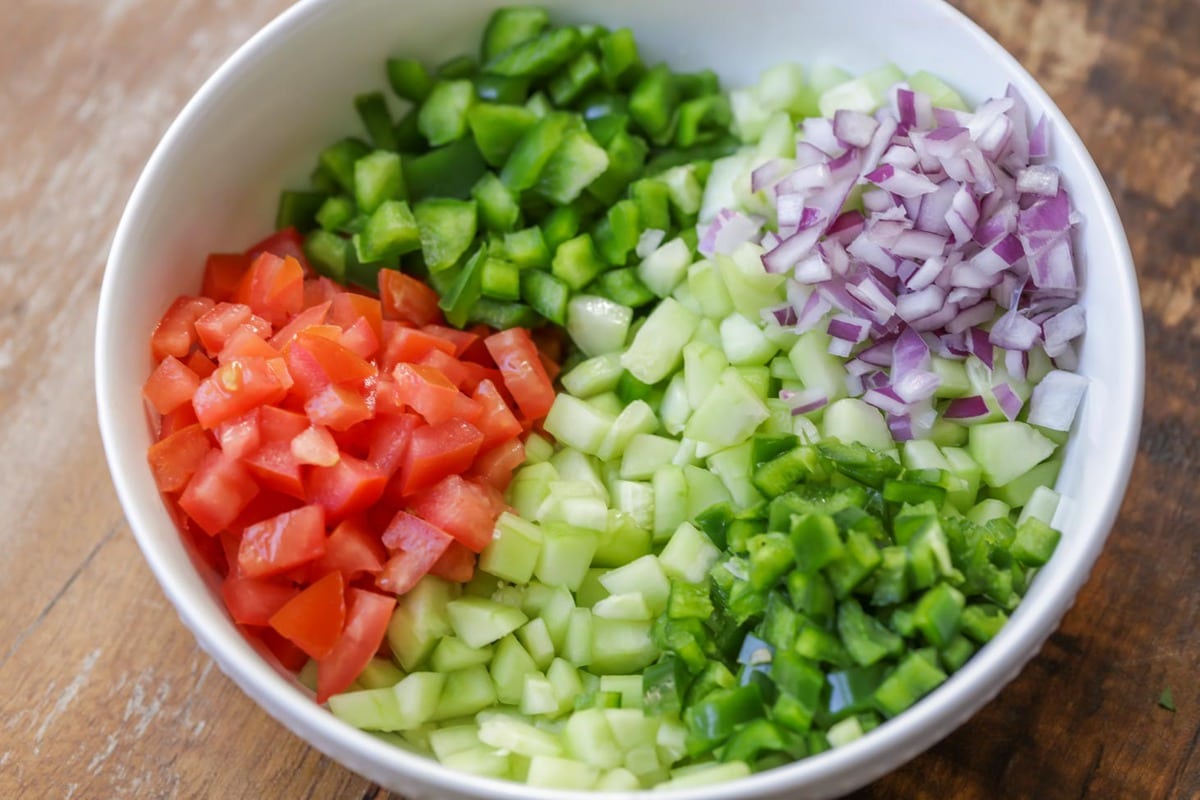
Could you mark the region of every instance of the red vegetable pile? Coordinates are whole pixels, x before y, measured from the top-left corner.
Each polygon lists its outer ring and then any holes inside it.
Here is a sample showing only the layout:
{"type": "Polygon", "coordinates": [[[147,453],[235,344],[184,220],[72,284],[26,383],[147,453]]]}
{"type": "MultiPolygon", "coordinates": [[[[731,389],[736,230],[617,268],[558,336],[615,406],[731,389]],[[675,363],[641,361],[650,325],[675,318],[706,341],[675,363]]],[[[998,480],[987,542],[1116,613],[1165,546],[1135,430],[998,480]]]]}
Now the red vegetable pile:
{"type": "Polygon", "coordinates": [[[295,232],[284,231],[243,254],[215,254],[207,260],[202,296],[181,296],[168,309],[150,339],[156,365],[143,394],[160,418],[159,437],[147,455],[157,484],[199,553],[224,576],[222,592],[232,617],[292,668],[317,659],[319,700],[345,690],[380,646],[396,598],[428,573],[463,582],[473,575],[475,556],[491,540],[494,520],[505,508],[502,493],[525,454],[521,436],[543,419],[553,402],[552,374],[557,370],[524,329],[461,331],[444,326],[435,292],[413,277],[389,269],[380,271],[378,298],[352,292],[308,272],[295,232]]]}

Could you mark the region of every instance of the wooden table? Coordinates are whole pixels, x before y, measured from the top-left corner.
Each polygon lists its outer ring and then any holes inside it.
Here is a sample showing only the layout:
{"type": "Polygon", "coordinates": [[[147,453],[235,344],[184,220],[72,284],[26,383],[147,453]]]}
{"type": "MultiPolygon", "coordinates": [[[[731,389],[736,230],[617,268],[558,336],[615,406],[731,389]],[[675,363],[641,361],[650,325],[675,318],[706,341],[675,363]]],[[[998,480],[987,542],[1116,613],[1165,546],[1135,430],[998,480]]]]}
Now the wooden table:
{"type": "MultiPolygon", "coordinates": [[[[8,0],[0,24],[0,287],[0,797],[381,797],[387,795],[286,732],[223,677],[183,627],[139,556],[106,472],[93,412],[92,347],[97,295],[111,234],[137,173],[169,121],[204,78],[258,27],[285,7],[288,0],[8,0]]],[[[1024,673],[969,723],[926,754],[856,796],[860,800],[891,798],[1200,798],[1200,497],[1196,477],[1200,469],[1200,174],[1200,3],[1195,0],[959,0],[958,4],[1000,39],[1049,90],[1083,136],[1115,194],[1139,266],[1149,351],[1147,407],[1141,447],[1121,518],[1075,609],[1024,673]],[[1174,691],[1175,714],[1157,704],[1165,687],[1174,691]]]]}

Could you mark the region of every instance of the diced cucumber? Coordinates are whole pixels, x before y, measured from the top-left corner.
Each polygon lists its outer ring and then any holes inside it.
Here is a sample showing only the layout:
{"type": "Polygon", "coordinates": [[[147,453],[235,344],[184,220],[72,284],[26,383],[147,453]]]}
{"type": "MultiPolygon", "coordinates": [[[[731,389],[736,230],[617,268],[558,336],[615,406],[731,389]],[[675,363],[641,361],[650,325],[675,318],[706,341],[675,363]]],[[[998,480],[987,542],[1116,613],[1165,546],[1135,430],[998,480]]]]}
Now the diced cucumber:
{"type": "Polygon", "coordinates": [[[690,265],[687,272],[687,285],[703,316],[709,319],[722,319],[732,312],[732,302],[717,268],[711,261],[703,260],[690,265]]]}
{"type": "Polygon", "coordinates": [[[444,684],[432,719],[437,720],[455,719],[475,714],[496,704],[498,698],[493,682],[486,667],[477,665],[445,674],[444,684]]]}
{"type": "Polygon", "coordinates": [[[544,670],[549,666],[555,655],[554,644],[550,636],[545,620],[541,618],[534,618],[516,631],[517,638],[532,659],[539,670],[544,670]]]}
{"type": "Polygon", "coordinates": [[[583,667],[590,665],[592,658],[592,614],[588,608],[576,608],[571,611],[568,623],[562,655],[576,666],[583,667]]]}
{"type": "Polygon", "coordinates": [[[821,116],[832,117],[837,110],[853,110],[868,113],[873,111],[885,101],[886,92],[892,85],[905,79],[905,75],[893,64],[888,64],[883,67],[837,85],[821,93],[818,102],[818,106],[821,116]]]}
{"type": "Polygon", "coordinates": [[[511,760],[506,750],[481,745],[450,754],[443,758],[439,759],[445,766],[468,774],[505,779],[511,778],[511,760]]]}
{"type": "Polygon", "coordinates": [[[672,778],[655,786],[655,791],[664,791],[713,785],[749,776],[752,770],[741,760],[718,764],[704,763],[672,771],[672,778]]]}
{"type": "Polygon", "coordinates": [[[622,748],[615,739],[602,710],[595,708],[575,712],[568,720],[563,731],[563,737],[566,747],[567,753],[577,760],[601,769],[611,770],[622,765],[624,754],[622,748]]]}
{"type": "Polygon", "coordinates": [[[594,788],[600,777],[599,769],[583,762],[542,755],[536,755],[531,758],[528,774],[525,781],[529,786],[574,790],[589,790],[594,788]]]}
{"type": "Polygon", "coordinates": [[[738,313],[733,313],[721,320],[720,331],[723,350],[730,363],[736,365],[760,365],[765,364],[772,359],[778,350],[774,343],[767,339],[760,326],[738,313]]]}
{"type": "Polygon", "coordinates": [[[405,673],[390,659],[379,657],[371,659],[356,680],[364,689],[388,688],[393,686],[405,677],[405,673]]]}
{"type": "Polygon", "coordinates": [[[457,753],[481,746],[478,736],[478,726],[474,724],[464,724],[438,728],[430,733],[430,746],[436,758],[444,762],[445,758],[457,753]]]}
{"type": "Polygon", "coordinates": [[[446,603],[446,611],[456,636],[470,647],[480,648],[497,641],[518,628],[529,619],[518,609],[482,597],[464,596],[446,603]]]}
{"type": "Polygon", "coordinates": [[[690,583],[700,583],[720,557],[720,551],[705,534],[690,523],[685,521],[677,527],[659,557],[662,571],[671,577],[690,583]]]}
{"type": "Polygon", "coordinates": [[[523,715],[532,716],[557,715],[560,711],[560,704],[554,693],[553,687],[545,675],[539,672],[526,674],[524,679],[522,697],[519,706],[520,711],[523,715]]]}
{"type": "Polygon", "coordinates": [[[651,612],[656,616],[662,613],[666,608],[670,585],[659,559],[652,555],[645,555],[627,564],[608,572],[600,578],[600,582],[611,595],[628,594],[640,594],[651,612]]]}
{"type": "Polygon", "coordinates": [[[539,729],[528,723],[509,715],[499,714],[480,714],[479,737],[484,744],[532,758],[543,756],[557,756],[562,754],[563,747],[557,736],[539,729]]]}
{"type": "Polygon", "coordinates": [[[656,659],[659,652],[650,637],[651,622],[606,619],[592,615],[592,662],[589,669],[598,674],[628,674],[640,671],[656,659]]]}
{"type": "Polygon", "coordinates": [[[596,295],[577,294],[571,299],[567,307],[566,328],[572,339],[587,356],[596,356],[620,351],[625,343],[633,316],[633,309],[596,295]]]}
{"type": "Polygon", "coordinates": [[[525,675],[537,672],[537,667],[530,655],[512,634],[500,640],[496,647],[495,655],[489,666],[489,673],[495,688],[498,702],[510,705],[519,704],[522,698],[525,675]]]}
{"type": "Polygon", "coordinates": [[[692,253],[683,239],[675,238],[663,244],[643,259],[637,268],[638,276],[649,289],[660,298],[667,298],[684,278],[691,263],[692,253]]]}
{"type": "Polygon", "coordinates": [[[400,730],[405,722],[401,717],[396,695],[391,687],[346,692],[331,696],[328,701],[329,709],[336,717],[353,726],[362,730],[393,731],[400,730]]]}
{"type": "Polygon", "coordinates": [[[835,438],[844,443],[856,442],[877,450],[886,450],[895,446],[883,415],[879,410],[856,398],[844,398],[833,403],[826,409],[822,424],[824,436],[835,438]]]}
{"type": "Polygon", "coordinates": [[[1000,500],[992,498],[986,498],[975,505],[965,512],[966,518],[977,525],[983,525],[994,519],[1008,519],[1011,509],[1008,504],[1000,500]]]}
{"type": "Polygon", "coordinates": [[[814,328],[800,336],[793,348],[789,351],[788,356],[797,374],[805,387],[822,391],[831,402],[847,395],[845,367],[840,359],[828,352],[830,337],[820,328],[814,328]]]}
{"type": "Polygon", "coordinates": [[[990,490],[991,495],[1000,499],[1015,507],[1025,506],[1029,503],[1035,491],[1040,487],[1053,486],[1056,481],[1062,465],[1062,459],[1056,456],[1041,463],[1003,485],[990,490]]]}
{"type": "Polygon", "coordinates": [[[480,555],[478,566],[482,570],[514,583],[527,583],[532,577],[541,549],[542,533],[539,526],[506,511],[496,521],[496,535],[480,555]]]}
{"type": "Polygon", "coordinates": [[[392,652],[404,670],[411,672],[423,664],[440,638],[454,632],[448,617],[448,604],[461,594],[461,587],[433,576],[425,576],[410,591],[399,599],[388,626],[386,637],[392,652]]]}
{"type": "Polygon", "coordinates": [[[495,651],[490,647],[475,648],[466,644],[456,637],[451,636],[442,638],[435,647],[430,658],[430,665],[436,672],[447,673],[489,663],[495,651]]]}
{"type": "Polygon", "coordinates": [[[692,408],[689,399],[685,372],[679,372],[674,375],[668,383],[663,394],[659,410],[663,429],[674,436],[682,433],[691,414],[692,408]]]}
{"type": "Polygon", "coordinates": [[[1061,494],[1044,485],[1034,489],[1017,520],[1018,527],[1022,523],[1031,518],[1037,519],[1047,525],[1052,525],[1053,521],[1061,500],[1061,494]]]}
{"type": "Polygon", "coordinates": [[[716,386],[725,370],[730,365],[728,358],[722,350],[703,341],[693,340],[683,348],[683,373],[686,387],[689,410],[697,408],[716,386]]]}
{"type": "Polygon", "coordinates": [[[543,428],[565,445],[591,455],[598,453],[606,435],[614,424],[614,418],[597,410],[594,406],[569,394],[559,392],[543,423],[543,428]]]}
{"type": "Polygon", "coordinates": [[[768,418],[769,414],[765,404],[746,383],[735,368],[725,369],[717,383],[695,410],[689,419],[684,431],[686,437],[713,445],[719,448],[734,445],[748,439],[761,422],[768,418]]]}
{"type": "Polygon", "coordinates": [[[538,580],[548,586],[561,586],[573,591],[579,587],[595,553],[597,545],[597,535],[584,529],[560,523],[553,523],[543,526],[543,544],[535,571],[538,580]]]}
{"type": "Polygon", "coordinates": [[[679,443],[673,439],[651,434],[638,433],[633,436],[626,447],[621,460],[620,477],[626,480],[643,480],[652,479],[659,468],[671,463],[679,448],[679,443]]]}
{"type": "Polygon", "coordinates": [[[396,698],[396,705],[400,715],[398,730],[410,730],[421,725],[433,717],[446,679],[443,674],[434,672],[415,672],[407,676],[394,686],[392,690],[396,698]]]}
{"type": "Polygon", "coordinates": [[[700,319],[669,296],[661,302],[651,313],[621,357],[622,366],[642,382],[652,384],[658,382],[672,373],[679,365],[682,348],[690,339],[700,319]]]}
{"type": "Polygon", "coordinates": [[[1023,422],[1011,421],[972,426],[967,449],[974,460],[980,465],[984,482],[991,487],[1001,487],[1046,460],[1057,449],[1055,444],[1031,426],[1023,422]]]}
{"type": "Polygon", "coordinates": [[[625,407],[616,418],[600,446],[597,455],[601,459],[610,460],[622,457],[631,439],[639,434],[653,434],[658,429],[659,421],[650,405],[642,400],[634,400],[625,407]]]}

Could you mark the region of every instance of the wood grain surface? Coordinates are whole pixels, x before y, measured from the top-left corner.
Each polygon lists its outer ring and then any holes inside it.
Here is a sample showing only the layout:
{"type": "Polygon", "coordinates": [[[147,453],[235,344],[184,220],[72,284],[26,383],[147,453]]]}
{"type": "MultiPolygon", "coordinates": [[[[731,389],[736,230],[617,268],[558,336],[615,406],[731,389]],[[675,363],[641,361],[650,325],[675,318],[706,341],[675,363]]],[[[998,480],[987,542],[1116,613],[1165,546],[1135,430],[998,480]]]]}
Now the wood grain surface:
{"type": "MultiPolygon", "coordinates": [[[[227,55],[288,3],[282,0],[6,0],[0,18],[0,261],[0,693],[0,798],[387,797],[386,793],[329,760],[280,727],[221,675],[179,621],[141,559],[110,484],[95,423],[91,353],[98,291],[112,232],[140,167],[183,102],[227,55]]],[[[1143,293],[1149,359],[1144,430],[1130,490],[1105,552],[1062,627],[1025,671],[976,717],[926,754],[854,796],[859,800],[891,798],[1200,798],[1200,448],[1200,176],[1200,0],[956,0],[1040,80],[1080,132],[1109,182],[1129,233],[1143,293]],[[1173,689],[1177,713],[1157,706],[1165,687],[1173,689]]]]}

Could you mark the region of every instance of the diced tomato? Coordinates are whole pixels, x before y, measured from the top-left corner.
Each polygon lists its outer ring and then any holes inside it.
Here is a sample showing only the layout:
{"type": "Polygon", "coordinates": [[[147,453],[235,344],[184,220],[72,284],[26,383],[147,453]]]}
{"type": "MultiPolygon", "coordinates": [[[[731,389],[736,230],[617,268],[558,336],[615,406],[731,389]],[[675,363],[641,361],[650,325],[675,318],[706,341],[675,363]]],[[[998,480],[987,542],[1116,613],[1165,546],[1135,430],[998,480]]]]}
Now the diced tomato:
{"type": "Polygon", "coordinates": [[[321,557],[325,551],[325,513],[321,505],[307,505],[248,526],[244,529],[238,553],[238,563],[243,575],[250,577],[263,577],[279,574],[321,557]]]}
{"type": "Polygon", "coordinates": [[[377,417],[396,416],[412,413],[396,381],[389,379],[386,374],[377,384],[375,388],[375,412],[377,417]]]}
{"type": "Polygon", "coordinates": [[[306,415],[271,406],[262,406],[259,410],[259,421],[262,439],[267,442],[289,442],[310,426],[306,415]]]}
{"type": "Polygon", "coordinates": [[[380,269],[378,277],[378,283],[383,319],[406,321],[419,326],[441,322],[442,316],[438,305],[439,299],[437,293],[423,282],[413,277],[392,269],[380,269]]]}
{"type": "Polygon", "coordinates": [[[300,463],[292,453],[291,443],[286,441],[268,441],[252,453],[243,457],[243,463],[262,487],[302,500],[307,498],[300,463]]]}
{"type": "Polygon", "coordinates": [[[321,659],[329,656],[340,637],[346,619],[345,581],[341,572],[334,571],[317,580],[283,605],[268,621],[271,627],[294,643],[312,658],[321,659]]]}
{"type": "Polygon", "coordinates": [[[429,574],[458,583],[465,583],[473,578],[476,562],[476,555],[468,548],[458,541],[454,541],[429,570],[429,574]]]}
{"type": "Polygon", "coordinates": [[[235,359],[220,366],[211,376],[200,383],[193,398],[193,407],[200,422],[207,428],[211,428],[224,421],[245,413],[260,405],[277,403],[287,394],[287,386],[282,379],[286,376],[286,368],[281,368],[282,360],[271,360],[249,357],[235,359]]]}
{"type": "Polygon", "coordinates": [[[200,380],[196,373],[174,356],[168,355],[159,363],[143,386],[143,395],[160,414],[167,414],[189,401],[199,384],[200,380]]]}
{"type": "Polygon", "coordinates": [[[553,403],[555,394],[552,383],[540,359],[539,352],[525,329],[513,328],[491,335],[485,339],[485,345],[502,373],[506,388],[513,397],[525,418],[529,420],[539,420],[545,417],[553,403]]]}
{"type": "Polygon", "coordinates": [[[167,495],[164,499],[167,510],[181,531],[186,547],[191,555],[217,574],[223,576],[228,575],[230,571],[220,537],[212,537],[204,532],[181,511],[173,498],[167,495]]]}
{"type": "Polygon", "coordinates": [[[481,336],[476,332],[461,330],[442,325],[432,324],[423,326],[422,331],[447,341],[454,345],[454,350],[450,353],[456,357],[461,358],[475,345],[481,342],[481,336]]]}
{"type": "Polygon", "coordinates": [[[321,577],[332,571],[340,571],[348,581],[365,574],[376,575],[382,570],[388,555],[378,536],[368,526],[364,519],[356,516],[341,521],[328,538],[324,555],[312,564],[311,575],[321,577]]]}
{"type": "Polygon", "coordinates": [[[215,305],[214,301],[207,297],[181,296],[174,301],[157,324],[151,336],[151,352],[156,361],[169,355],[184,359],[197,341],[196,321],[210,311],[215,305]]]}
{"type": "Polygon", "coordinates": [[[267,359],[280,358],[282,353],[261,337],[258,331],[249,325],[243,324],[238,327],[227,339],[217,358],[218,363],[226,363],[237,358],[248,356],[267,359]]]}
{"type": "Polygon", "coordinates": [[[250,256],[240,253],[213,253],[208,256],[206,260],[201,291],[203,295],[219,302],[229,301],[233,298],[238,286],[253,260],[250,256]]]}
{"type": "Polygon", "coordinates": [[[325,467],[330,467],[336,464],[341,456],[340,452],[334,439],[327,429],[319,425],[314,425],[307,428],[291,440],[290,448],[293,455],[300,464],[307,464],[325,467]]]}
{"type": "Polygon", "coordinates": [[[332,521],[340,520],[366,509],[380,499],[387,484],[387,476],[372,464],[349,455],[342,453],[337,463],[327,467],[313,467],[306,481],[307,496],[310,502],[318,504],[325,510],[326,518],[332,521]]]}
{"type": "Polygon", "coordinates": [[[482,413],[480,406],[467,396],[463,395],[451,381],[438,370],[421,364],[398,364],[393,373],[398,390],[408,406],[414,409],[429,423],[436,424],[456,417],[471,422],[477,421],[482,413]]]}
{"type": "Polygon", "coordinates": [[[214,448],[209,434],[197,423],[173,432],[152,445],[148,451],[147,458],[157,486],[161,492],[176,492],[183,489],[208,455],[214,448]]]}
{"type": "Polygon", "coordinates": [[[261,626],[266,626],[273,615],[298,594],[299,590],[293,585],[281,581],[266,579],[248,578],[231,575],[224,580],[221,591],[226,605],[234,621],[239,624],[261,626]]]}
{"type": "Polygon", "coordinates": [[[397,364],[417,362],[435,350],[441,351],[449,357],[454,354],[454,343],[446,339],[415,328],[393,325],[389,333],[380,362],[380,370],[391,371],[397,364]]]}
{"type": "Polygon", "coordinates": [[[300,312],[304,302],[304,273],[300,262],[291,256],[281,257],[269,252],[263,252],[254,258],[250,268],[243,277],[235,293],[235,301],[249,305],[253,312],[277,327],[285,324],[290,317],[300,312]]]}
{"type": "Polygon", "coordinates": [[[551,383],[556,380],[561,371],[561,368],[558,363],[545,353],[539,350],[538,355],[539,361],[548,378],[551,383]]]}
{"type": "Polygon", "coordinates": [[[445,531],[476,553],[481,552],[491,540],[496,514],[490,492],[480,485],[464,479],[458,475],[450,475],[430,488],[412,497],[409,504],[411,512],[445,531]]]}
{"type": "Polygon", "coordinates": [[[376,580],[380,588],[398,595],[408,592],[435,564],[454,540],[449,534],[424,520],[407,512],[402,511],[397,513],[382,536],[382,542],[392,555],[376,580]]]}
{"type": "MultiPolygon", "coordinates": [[[[331,429],[331,433],[340,451],[348,453],[358,458],[368,459],[374,427],[376,420],[372,412],[371,417],[340,431],[331,429]]],[[[368,401],[369,406],[373,404],[368,401]]]]}
{"type": "Polygon", "coordinates": [[[372,410],[363,394],[349,387],[331,384],[324,387],[310,396],[306,401],[304,407],[309,418],[315,424],[322,425],[334,431],[344,431],[355,425],[371,418],[372,410]]]}
{"type": "Polygon", "coordinates": [[[198,349],[192,351],[185,363],[201,380],[207,377],[217,368],[215,362],[198,349]]]}
{"type": "Polygon", "coordinates": [[[205,457],[189,480],[179,500],[179,505],[206,533],[213,535],[226,528],[259,492],[259,488],[241,462],[225,455],[214,448],[205,457]]]}
{"type": "Polygon", "coordinates": [[[309,661],[309,656],[289,640],[279,634],[270,627],[254,628],[252,635],[257,637],[268,651],[279,663],[282,668],[292,672],[296,672],[303,668],[309,661]]]}
{"type": "Polygon", "coordinates": [[[468,392],[471,391],[464,388],[470,377],[471,373],[467,364],[440,350],[434,349],[417,359],[416,363],[431,367],[442,373],[459,391],[468,392]]]}
{"type": "Polygon", "coordinates": [[[317,701],[323,703],[331,695],[339,693],[348,688],[379,649],[396,603],[395,598],[352,587],[347,592],[346,624],[332,652],[318,663],[318,680],[317,701]]]}
{"type": "Polygon", "coordinates": [[[300,264],[305,274],[311,272],[303,246],[303,237],[295,227],[290,226],[277,231],[251,247],[246,251],[246,255],[253,259],[265,252],[269,252],[280,258],[292,257],[300,264]]]}
{"type": "Polygon", "coordinates": [[[525,444],[517,437],[497,445],[479,455],[471,469],[470,474],[479,478],[500,491],[506,490],[512,478],[514,470],[525,461],[525,444]]]}
{"type": "Polygon", "coordinates": [[[423,425],[421,418],[414,414],[403,414],[396,416],[378,416],[371,424],[370,430],[371,436],[367,459],[390,478],[402,465],[414,431],[423,425]]]}
{"type": "Polygon", "coordinates": [[[329,320],[345,330],[352,327],[358,319],[365,319],[375,335],[377,341],[382,342],[384,338],[382,328],[382,305],[378,299],[349,291],[340,291],[333,297],[329,311],[329,320]]]}
{"type": "Polygon", "coordinates": [[[306,308],[328,302],[344,290],[331,280],[323,276],[306,279],[304,286],[304,304],[306,308]]]}
{"type": "MultiPolygon", "coordinates": [[[[298,393],[306,399],[331,384],[343,384],[357,382],[377,374],[376,368],[370,363],[335,341],[329,339],[309,328],[298,333],[284,351],[284,357],[298,393]]],[[[335,327],[336,335],[340,336],[341,331],[335,327]]]]}
{"type": "Polygon", "coordinates": [[[260,486],[260,491],[255,496],[228,526],[228,530],[240,537],[245,528],[267,519],[273,518],[296,510],[306,504],[304,500],[273,490],[268,487],[260,486]]]}
{"type": "Polygon", "coordinates": [[[224,453],[233,458],[242,458],[257,450],[261,446],[260,409],[256,408],[238,417],[232,418],[221,423],[213,430],[224,453]]]}
{"type": "Polygon", "coordinates": [[[470,467],[483,441],[483,434],[471,424],[459,419],[450,419],[445,422],[418,428],[413,431],[401,468],[399,489],[401,494],[406,496],[432,486],[448,476],[462,473],[470,467]]]}
{"type": "Polygon", "coordinates": [[[477,424],[484,436],[480,450],[489,450],[501,443],[519,436],[523,430],[521,424],[516,418],[495,385],[488,379],[479,383],[471,397],[484,409],[477,424]]]}
{"type": "Polygon", "coordinates": [[[499,370],[470,361],[461,361],[460,363],[464,371],[460,389],[465,393],[473,396],[480,383],[486,380],[491,382],[495,386],[503,385],[503,377],[499,370]]]}
{"type": "Polygon", "coordinates": [[[380,347],[380,340],[368,321],[364,318],[360,317],[350,326],[344,330],[340,343],[349,350],[364,359],[369,359],[375,356],[380,347]]]}
{"type": "Polygon", "coordinates": [[[265,339],[271,335],[271,326],[267,321],[255,315],[247,304],[221,302],[214,306],[195,321],[194,326],[200,343],[209,355],[214,357],[223,349],[228,338],[242,325],[248,325],[265,339]]]}
{"type": "Polygon", "coordinates": [[[329,300],[306,308],[296,315],[285,325],[277,330],[268,343],[281,351],[290,343],[297,333],[307,328],[323,324],[327,317],[331,304],[329,300]]]}
{"type": "Polygon", "coordinates": [[[160,439],[191,425],[199,423],[191,402],[179,407],[161,418],[159,434],[160,439]]]}

